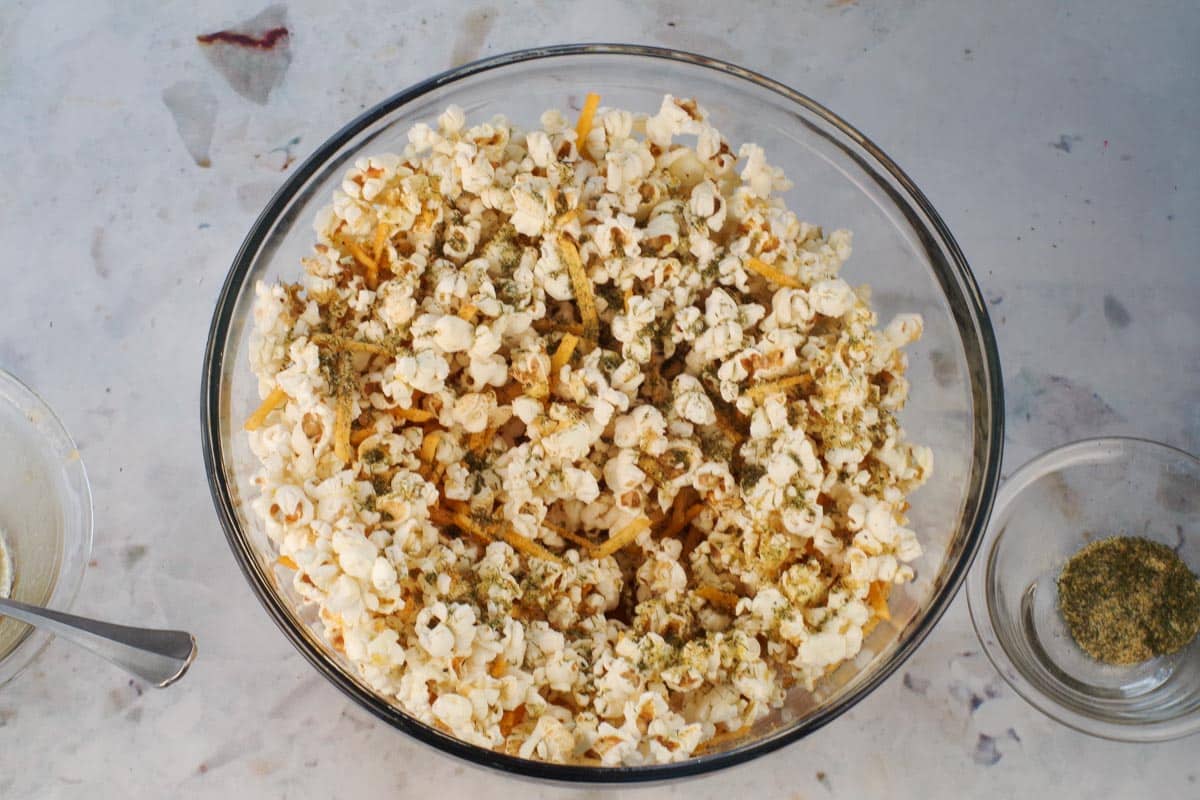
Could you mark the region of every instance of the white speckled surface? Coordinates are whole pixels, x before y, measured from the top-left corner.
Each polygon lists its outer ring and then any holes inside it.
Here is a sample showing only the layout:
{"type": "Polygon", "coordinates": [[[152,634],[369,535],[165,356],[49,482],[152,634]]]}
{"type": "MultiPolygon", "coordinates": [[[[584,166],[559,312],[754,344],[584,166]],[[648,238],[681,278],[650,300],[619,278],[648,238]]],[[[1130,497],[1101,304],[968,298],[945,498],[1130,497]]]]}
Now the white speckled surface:
{"type": "MultiPolygon", "coordinates": [[[[94,484],[96,529],[94,557],[76,607],[81,613],[194,630],[202,653],[186,680],[165,693],[144,689],[102,662],[56,641],[31,670],[0,691],[0,798],[74,797],[558,797],[568,791],[502,777],[443,756],[379,724],[318,677],[275,629],[238,573],[212,511],[199,453],[199,367],[213,302],[240,239],[295,157],[303,157],[354,113],[451,63],[530,45],[573,40],[633,40],[699,51],[762,71],[822,101],[873,137],[922,186],[953,230],[975,269],[995,319],[1008,387],[1007,472],[1046,447],[1094,434],[1137,434],[1200,452],[1200,226],[1200,14],[1193,2],[1059,4],[949,0],[738,2],[719,12],[698,12],[693,2],[418,4],[377,1],[352,14],[325,0],[291,0],[262,19],[289,27],[289,61],[276,55],[257,63],[266,76],[208,59],[194,37],[257,16],[266,2],[7,2],[0,9],[0,221],[5,303],[0,323],[0,363],[41,391],[75,435],[94,484]]],[[[981,655],[961,597],[915,657],[868,699],[814,737],[750,764],[709,777],[639,790],[642,796],[798,798],[1083,797],[1200,797],[1197,739],[1143,747],[1094,740],[1055,725],[1017,700],[981,655]]],[[[570,796],[614,797],[614,789],[598,788],[570,796]]]]}

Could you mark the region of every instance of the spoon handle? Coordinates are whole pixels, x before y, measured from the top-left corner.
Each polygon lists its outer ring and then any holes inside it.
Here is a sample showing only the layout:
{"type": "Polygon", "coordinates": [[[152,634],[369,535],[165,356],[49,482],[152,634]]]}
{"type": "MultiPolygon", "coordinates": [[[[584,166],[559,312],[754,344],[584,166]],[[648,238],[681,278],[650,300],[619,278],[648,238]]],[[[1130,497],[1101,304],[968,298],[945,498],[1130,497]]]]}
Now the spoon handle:
{"type": "Polygon", "coordinates": [[[89,651],[160,688],[165,688],[183,676],[196,656],[195,638],[185,631],[136,628],[90,619],[0,598],[0,615],[7,616],[48,631],[89,651]]]}

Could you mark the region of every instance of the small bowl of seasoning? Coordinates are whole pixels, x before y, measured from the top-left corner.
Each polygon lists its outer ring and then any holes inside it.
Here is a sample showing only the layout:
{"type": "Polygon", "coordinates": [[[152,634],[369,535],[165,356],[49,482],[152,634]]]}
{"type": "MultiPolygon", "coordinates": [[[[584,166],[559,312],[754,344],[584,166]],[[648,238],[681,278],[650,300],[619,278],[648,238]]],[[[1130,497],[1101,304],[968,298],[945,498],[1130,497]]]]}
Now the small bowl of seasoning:
{"type": "Polygon", "coordinates": [[[1017,470],[999,491],[987,534],[966,585],[970,612],[984,650],[1003,677],[1019,695],[1047,715],[1084,733],[1116,740],[1161,741],[1200,732],[1200,512],[1200,459],[1164,444],[1129,438],[1106,438],[1078,442],[1047,452],[1017,470]]]}

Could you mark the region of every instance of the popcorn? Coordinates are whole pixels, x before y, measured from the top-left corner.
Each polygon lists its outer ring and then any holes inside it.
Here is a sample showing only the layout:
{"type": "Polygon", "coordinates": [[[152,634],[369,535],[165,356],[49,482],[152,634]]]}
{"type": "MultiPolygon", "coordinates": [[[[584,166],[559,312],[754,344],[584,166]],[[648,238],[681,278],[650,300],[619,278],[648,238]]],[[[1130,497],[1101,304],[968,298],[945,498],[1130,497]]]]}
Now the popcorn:
{"type": "Polygon", "coordinates": [[[694,377],[685,373],[678,376],[673,380],[672,391],[674,398],[673,408],[680,417],[698,425],[713,425],[716,421],[716,415],[712,401],[704,390],[702,384],[694,377]]]}
{"type": "Polygon", "coordinates": [[[606,188],[608,192],[621,193],[629,187],[634,187],[649,174],[654,165],[654,160],[647,147],[643,144],[626,139],[620,142],[617,148],[609,150],[605,155],[606,173],[606,188]]]}
{"type": "Polygon", "coordinates": [[[551,715],[543,715],[518,750],[518,755],[523,758],[530,758],[536,755],[543,760],[563,762],[567,760],[574,750],[575,738],[563,723],[551,715]]]}
{"type": "Polygon", "coordinates": [[[540,235],[548,220],[550,210],[547,206],[550,187],[548,181],[543,178],[532,177],[512,185],[511,194],[515,209],[510,219],[512,226],[520,233],[527,236],[540,235]]]}
{"type": "Polygon", "coordinates": [[[459,397],[454,401],[451,415],[455,425],[461,426],[466,433],[480,433],[488,427],[491,412],[496,408],[495,396],[490,393],[468,393],[459,397]]]}
{"type": "Polygon", "coordinates": [[[613,442],[620,447],[633,448],[640,448],[645,452],[655,455],[661,454],[666,446],[664,435],[666,423],[661,413],[654,406],[642,405],[633,409],[630,413],[617,418],[614,424],[613,442]]]}
{"type": "Polygon", "coordinates": [[[605,464],[604,473],[606,484],[611,491],[618,496],[623,495],[638,487],[646,477],[645,473],[638,467],[638,453],[632,449],[621,449],[616,456],[609,459],[605,464]]]}
{"type": "Polygon", "coordinates": [[[848,311],[853,301],[853,291],[847,283],[840,279],[829,279],[818,282],[809,292],[809,301],[813,310],[827,317],[840,317],[848,311]]]}
{"type": "Polygon", "coordinates": [[[715,184],[710,180],[706,179],[697,184],[692,190],[689,200],[689,208],[694,215],[703,219],[710,230],[719,232],[725,224],[727,205],[715,184]]]}
{"type": "Polygon", "coordinates": [[[432,704],[432,711],[435,718],[447,726],[453,732],[461,736],[470,730],[473,708],[469,699],[461,695],[452,693],[439,696],[432,704]]]}
{"type": "Polygon", "coordinates": [[[472,346],[474,337],[474,328],[470,323],[455,316],[446,315],[437,320],[433,327],[433,340],[436,346],[445,353],[455,353],[467,350],[472,346]]]}
{"type": "Polygon", "coordinates": [[[612,332],[615,339],[623,344],[622,354],[626,358],[638,363],[644,363],[648,361],[653,351],[653,347],[648,329],[656,320],[658,311],[653,302],[647,297],[635,295],[628,300],[626,313],[616,315],[612,322],[612,332]]]}
{"type": "Polygon", "coordinates": [[[315,221],[316,243],[297,285],[256,285],[250,358],[263,404],[247,440],[260,465],[252,507],[300,596],[315,605],[329,646],[340,651],[372,689],[417,719],[472,744],[529,758],[629,766],[687,760],[707,738],[751,725],[784,703],[786,685],[812,689],[830,668],[859,654],[880,586],[912,580],[921,542],[905,517],[906,496],[932,474],[932,451],[907,441],[896,417],[909,392],[904,348],[923,332],[919,315],[900,314],[879,330],[866,287],[855,289],[838,275],[852,248],[849,231],[825,233],[790,213],[778,195],[790,185],[757,144],[729,145],[694,101],[668,96],[650,117],[615,108],[599,110],[583,142],[562,113],[548,110],[528,133],[497,117],[469,127],[465,111],[451,106],[431,124],[414,125],[403,152],[358,159],[315,221]]]}

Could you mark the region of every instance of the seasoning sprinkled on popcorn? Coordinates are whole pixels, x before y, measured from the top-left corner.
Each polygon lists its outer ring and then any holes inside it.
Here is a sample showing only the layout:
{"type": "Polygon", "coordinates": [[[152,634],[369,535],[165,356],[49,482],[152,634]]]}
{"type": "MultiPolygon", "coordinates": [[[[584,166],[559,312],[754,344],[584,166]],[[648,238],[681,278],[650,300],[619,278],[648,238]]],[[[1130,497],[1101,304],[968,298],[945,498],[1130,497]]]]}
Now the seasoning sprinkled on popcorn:
{"type": "Polygon", "coordinates": [[[829,233],[796,218],[780,197],[791,185],[758,145],[726,143],[696,101],[667,96],[651,115],[604,107],[592,94],[576,127],[552,110],[528,133],[501,117],[474,124],[456,107],[410,131],[404,152],[358,159],[315,222],[316,241],[299,284],[257,286],[250,360],[263,402],[245,424],[259,465],[253,507],[300,596],[316,605],[326,638],[380,694],[421,721],[470,743],[527,758],[619,766],[674,762],[737,736],[860,650],[873,624],[888,617],[889,587],[911,580],[921,545],[906,521],[907,496],[931,474],[931,451],[907,441],[896,417],[908,393],[904,347],[922,334],[921,317],[903,313],[880,330],[867,293],[838,276],[852,249],[849,231],[829,233]]]}

